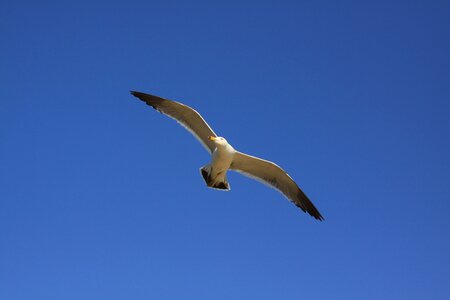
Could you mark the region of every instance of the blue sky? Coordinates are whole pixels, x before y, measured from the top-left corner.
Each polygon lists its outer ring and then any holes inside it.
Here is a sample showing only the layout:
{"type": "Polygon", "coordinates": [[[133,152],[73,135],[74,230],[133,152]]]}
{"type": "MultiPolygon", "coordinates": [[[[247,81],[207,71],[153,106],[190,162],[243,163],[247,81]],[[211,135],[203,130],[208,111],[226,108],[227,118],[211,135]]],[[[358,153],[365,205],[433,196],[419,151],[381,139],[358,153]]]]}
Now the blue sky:
{"type": "Polygon", "coordinates": [[[363,1],[253,2],[115,1],[63,2],[1,1],[0,10],[0,299],[436,299],[449,299],[450,257],[450,119],[450,7],[447,1],[363,1]],[[197,169],[210,159],[199,143],[175,123],[129,95],[129,90],[140,90],[183,102],[199,110],[218,134],[225,136],[236,149],[274,161],[286,169],[326,217],[322,223],[303,213],[275,191],[233,172],[229,176],[232,192],[225,193],[207,189],[197,169]]]}

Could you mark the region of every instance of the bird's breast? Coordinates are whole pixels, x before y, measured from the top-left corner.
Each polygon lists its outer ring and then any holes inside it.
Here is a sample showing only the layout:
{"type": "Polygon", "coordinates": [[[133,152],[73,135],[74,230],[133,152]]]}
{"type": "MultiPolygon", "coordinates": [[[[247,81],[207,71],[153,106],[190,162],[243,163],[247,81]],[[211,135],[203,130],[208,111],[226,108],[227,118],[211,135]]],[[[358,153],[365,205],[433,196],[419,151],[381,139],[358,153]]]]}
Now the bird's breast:
{"type": "Polygon", "coordinates": [[[215,149],[212,155],[212,164],[214,169],[223,171],[229,169],[230,166],[232,162],[235,151],[231,146],[227,147],[219,147],[215,149]]]}

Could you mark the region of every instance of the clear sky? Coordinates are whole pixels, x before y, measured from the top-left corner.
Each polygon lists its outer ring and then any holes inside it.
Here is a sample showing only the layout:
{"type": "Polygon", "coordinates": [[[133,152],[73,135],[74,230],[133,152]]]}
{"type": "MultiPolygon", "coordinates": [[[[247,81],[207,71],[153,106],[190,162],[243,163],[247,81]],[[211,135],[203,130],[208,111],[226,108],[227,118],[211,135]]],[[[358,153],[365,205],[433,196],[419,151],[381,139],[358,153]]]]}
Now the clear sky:
{"type": "Polygon", "coordinates": [[[450,299],[450,6],[448,1],[256,1],[252,2],[170,1],[5,1],[0,2],[0,299],[194,299],[450,299]],[[185,103],[200,111],[217,133],[227,138],[236,149],[274,161],[287,170],[323,214],[325,222],[318,222],[287,201],[280,193],[236,173],[228,174],[232,190],[228,194],[206,188],[198,169],[209,161],[209,155],[186,130],[130,95],[129,90],[148,92],[185,103]]]}

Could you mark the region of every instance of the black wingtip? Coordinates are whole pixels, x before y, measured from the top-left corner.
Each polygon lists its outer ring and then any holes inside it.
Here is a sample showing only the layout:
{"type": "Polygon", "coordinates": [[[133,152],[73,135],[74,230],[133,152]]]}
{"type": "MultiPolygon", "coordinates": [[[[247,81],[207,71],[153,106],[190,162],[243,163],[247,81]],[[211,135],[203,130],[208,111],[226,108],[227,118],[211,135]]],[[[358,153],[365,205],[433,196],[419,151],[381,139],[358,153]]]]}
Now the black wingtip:
{"type": "Polygon", "coordinates": [[[316,208],[312,205],[312,207],[308,208],[307,212],[313,217],[317,220],[322,222],[322,221],[326,220],[324,218],[316,208]]]}
{"type": "Polygon", "coordinates": [[[160,112],[161,112],[159,108],[161,103],[163,103],[168,100],[165,99],[160,97],[149,94],[144,93],[135,91],[130,91],[131,94],[147,104],[160,112]]]}
{"type": "Polygon", "coordinates": [[[324,218],[316,208],[315,210],[315,206],[313,209],[309,208],[310,209],[304,210],[302,207],[302,211],[303,209],[305,213],[306,212],[311,216],[317,220],[321,222],[325,220],[324,218]]]}
{"type": "Polygon", "coordinates": [[[299,191],[297,195],[297,201],[294,202],[295,205],[300,208],[303,212],[307,213],[314,218],[319,221],[324,221],[324,218],[318,210],[305,194],[304,194],[302,190],[299,189],[299,191]]]}
{"type": "Polygon", "coordinates": [[[130,93],[134,96],[138,98],[143,101],[147,102],[162,101],[167,101],[167,99],[161,98],[161,97],[145,93],[131,90],[130,93]]]}
{"type": "Polygon", "coordinates": [[[324,221],[324,218],[314,205],[311,206],[313,207],[310,207],[307,211],[309,214],[317,220],[320,221],[324,221]]]}
{"type": "Polygon", "coordinates": [[[140,100],[145,102],[150,105],[152,101],[148,99],[151,99],[158,98],[158,97],[151,95],[136,91],[130,91],[131,94],[140,100]]]}

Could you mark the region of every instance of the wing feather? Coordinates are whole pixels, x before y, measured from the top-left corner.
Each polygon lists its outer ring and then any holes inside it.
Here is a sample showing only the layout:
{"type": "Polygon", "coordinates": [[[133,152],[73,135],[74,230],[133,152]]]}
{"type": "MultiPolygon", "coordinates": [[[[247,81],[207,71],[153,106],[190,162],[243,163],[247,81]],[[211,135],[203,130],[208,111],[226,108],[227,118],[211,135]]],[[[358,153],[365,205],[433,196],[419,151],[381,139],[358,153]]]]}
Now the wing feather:
{"type": "Polygon", "coordinates": [[[234,156],[230,169],[234,170],[259,181],[279,191],[293,203],[305,212],[309,213],[311,216],[320,221],[325,220],[315,206],[298,186],[292,178],[279,166],[272,162],[242,153],[237,151],[234,156]]]}
{"type": "Polygon", "coordinates": [[[131,91],[131,94],[138,98],[161,113],[166,115],[174,119],[196,137],[209,153],[213,152],[215,148],[215,143],[207,138],[210,136],[217,136],[207,123],[197,111],[190,107],[178,102],[166,99],[156,96],[135,91],[131,91]]]}

